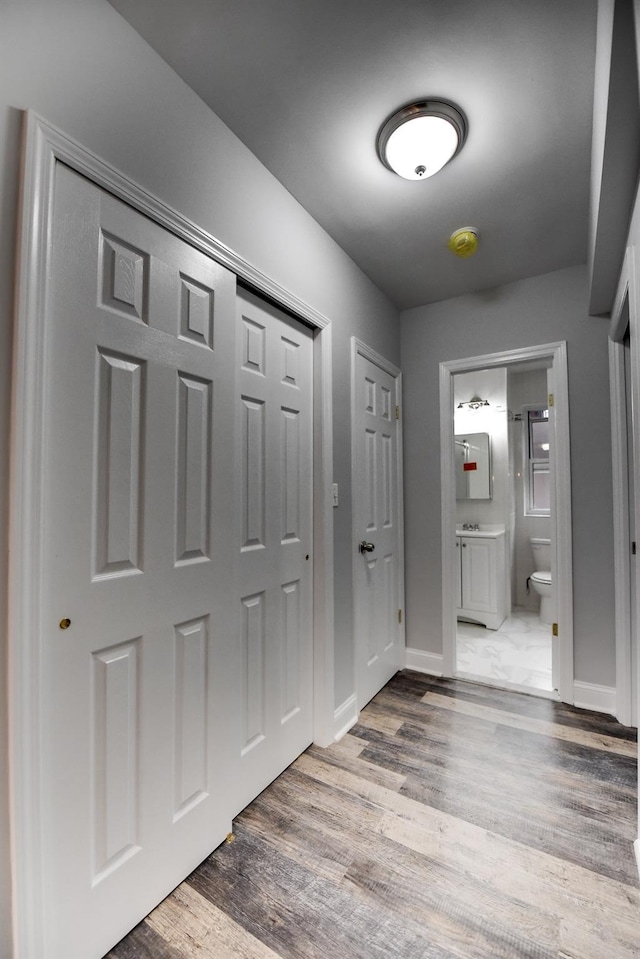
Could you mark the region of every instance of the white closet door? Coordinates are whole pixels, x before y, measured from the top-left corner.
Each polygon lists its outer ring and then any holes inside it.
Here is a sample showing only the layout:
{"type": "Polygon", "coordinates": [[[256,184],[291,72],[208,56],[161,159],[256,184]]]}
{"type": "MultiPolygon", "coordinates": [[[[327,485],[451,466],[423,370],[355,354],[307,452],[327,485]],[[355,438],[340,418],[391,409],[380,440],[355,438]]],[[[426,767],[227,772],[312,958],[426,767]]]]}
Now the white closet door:
{"type": "Polygon", "coordinates": [[[354,551],[359,551],[359,544],[364,544],[356,559],[354,582],[354,621],[356,653],[356,681],[358,708],[362,708],[389,680],[400,667],[402,636],[399,620],[400,596],[399,584],[398,457],[397,424],[395,413],[396,382],[393,376],[357,352],[355,371],[355,460],[353,496],[356,536],[354,551]]]}
{"type": "Polygon", "coordinates": [[[64,166],[58,164],[52,234],[52,265],[45,333],[46,446],[43,544],[44,570],[42,621],[43,785],[47,959],[89,959],[102,955],[222,840],[230,825],[225,727],[233,694],[225,674],[232,624],[233,564],[230,560],[234,478],[229,467],[233,444],[235,278],[211,260],[64,166]]]}
{"type": "Polygon", "coordinates": [[[239,377],[236,473],[240,520],[236,540],[241,570],[236,592],[239,621],[237,660],[241,675],[241,698],[232,733],[237,759],[233,790],[236,807],[241,810],[312,742],[312,332],[254,295],[239,292],[237,302],[237,365],[239,377]]]}

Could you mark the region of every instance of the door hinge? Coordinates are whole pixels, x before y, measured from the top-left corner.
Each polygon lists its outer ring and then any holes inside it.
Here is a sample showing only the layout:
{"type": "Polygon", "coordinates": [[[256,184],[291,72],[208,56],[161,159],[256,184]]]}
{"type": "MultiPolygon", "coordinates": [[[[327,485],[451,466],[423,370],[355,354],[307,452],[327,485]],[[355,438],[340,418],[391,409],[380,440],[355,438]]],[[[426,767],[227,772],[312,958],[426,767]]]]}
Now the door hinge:
{"type": "Polygon", "coordinates": [[[396,420],[399,420],[400,416],[400,406],[398,405],[396,405],[395,410],[395,416],[396,420]]]}
{"type": "Polygon", "coordinates": [[[631,544],[631,551],[632,555],[636,555],[637,550],[637,546],[635,541],[634,540],[631,544]]]}
{"type": "Polygon", "coordinates": [[[398,623],[401,624],[402,624],[402,610],[400,609],[398,609],[398,623]]]}
{"type": "Polygon", "coordinates": [[[552,393],[548,394],[548,406],[553,408],[554,404],[554,395],[555,394],[552,393]]]}
{"type": "Polygon", "coordinates": [[[555,638],[559,635],[558,628],[558,624],[553,622],[552,627],[552,634],[555,638]]]}

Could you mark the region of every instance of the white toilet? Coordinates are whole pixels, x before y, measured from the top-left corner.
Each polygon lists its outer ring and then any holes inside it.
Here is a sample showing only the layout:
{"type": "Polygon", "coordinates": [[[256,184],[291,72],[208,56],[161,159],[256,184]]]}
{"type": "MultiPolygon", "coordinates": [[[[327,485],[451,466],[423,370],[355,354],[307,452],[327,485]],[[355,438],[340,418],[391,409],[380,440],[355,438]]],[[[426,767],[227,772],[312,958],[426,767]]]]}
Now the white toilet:
{"type": "Polygon", "coordinates": [[[534,590],[540,597],[540,621],[545,624],[551,624],[553,620],[553,609],[551,563],[550,550],[551,544],[550,539],[531,537],[530,542],[534,560],[534,571],[529,579],[534,590]]]}

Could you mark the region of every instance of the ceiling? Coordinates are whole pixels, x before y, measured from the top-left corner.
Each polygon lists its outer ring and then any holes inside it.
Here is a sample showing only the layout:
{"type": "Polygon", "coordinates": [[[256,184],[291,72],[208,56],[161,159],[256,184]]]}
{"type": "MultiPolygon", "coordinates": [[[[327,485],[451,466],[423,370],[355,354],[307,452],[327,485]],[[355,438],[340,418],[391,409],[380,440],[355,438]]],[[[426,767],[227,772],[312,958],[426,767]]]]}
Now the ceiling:
{"type": "Polygon", "coordinates": [[[586,260],[597,0],[280,0],[110,0],[111,3],[219,116],[399,308],[407,308],[566,267],[586,260]],[[439,173],[425,181],[405,181],[389,171],[377,159],[375,141],[379,127],[396,108],[421,97],[447,99],[461,106],[470,129],[464,149],[439,173]],[[451,232],[469,224],[480,229],[480,247],[474,258],[458,259],[446,247],[451,232]]]}

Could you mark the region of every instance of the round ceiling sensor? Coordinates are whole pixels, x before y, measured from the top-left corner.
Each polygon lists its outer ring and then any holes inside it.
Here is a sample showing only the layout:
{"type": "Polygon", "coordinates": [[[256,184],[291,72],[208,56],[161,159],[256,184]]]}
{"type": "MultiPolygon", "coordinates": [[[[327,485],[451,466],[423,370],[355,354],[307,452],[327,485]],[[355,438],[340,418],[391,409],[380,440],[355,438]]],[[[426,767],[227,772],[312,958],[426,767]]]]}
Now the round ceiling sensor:
{"type": "Polygon", "coordinates": [[[454,231],[451,235],[448,242],[448,248],[457,256],[461,258],[466,258],[473,255],[477,251],[479,240],[479,230],[471,226],[467,226],[454,231]]]}

